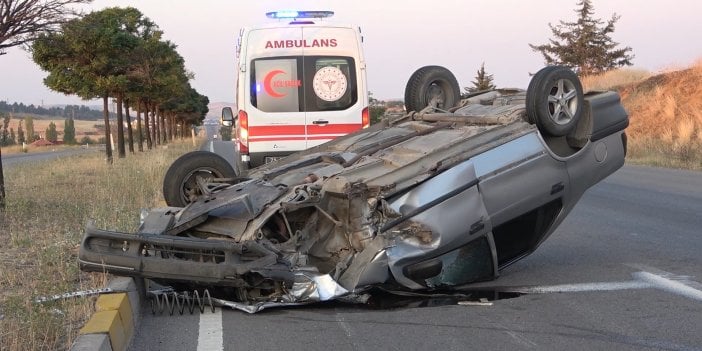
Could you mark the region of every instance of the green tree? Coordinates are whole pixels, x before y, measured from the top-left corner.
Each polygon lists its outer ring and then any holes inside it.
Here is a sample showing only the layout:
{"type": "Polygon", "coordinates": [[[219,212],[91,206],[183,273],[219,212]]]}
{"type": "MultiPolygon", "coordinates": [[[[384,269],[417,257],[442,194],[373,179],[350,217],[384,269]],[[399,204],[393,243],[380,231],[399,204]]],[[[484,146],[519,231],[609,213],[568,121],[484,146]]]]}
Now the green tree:
{"type": "MultiPolygon", "coordinates": [[[[105,140],[110,140],[110,126],[108,104],[110,96],[117,97],[119,107],[128,83],[127,74],[130,68],[131,54],[140,43],[139,31],[150,23],[136,8],[107,8],[100,11],[90,13],[79,19],[72,20],[62,25],[60,33],[51,33],[38,37],[33,46],[33,59],[41,68],[50,73],[43,81],[50,89],[68,94],[75,94],[85,99],[103,98],[103,115],[105,127],[105,140]]],[[[117,127],[120,147],[119,151],[120,157],[124,156],[123,133],[120,108],[118,112],[118,120],[117,127]]],[[[112,163],[112,150],[108,142],[106,149],[107,162],[112,163]]]]}
{"type": "Polygon", "coordinates": [[[161,32],[155,26],[141,35],[142,40],[132,55],[133,63],[129,75],[130,87],[126,97],[137,112],[137,133],[139,150],[143,149],[141,136],[146,136],[147,147],[151,149],[153,144],[159,144],[172,138],[178,124],[183,129],[186,123],[179,123],[178,120],[185,101],[190,100],[191,88],[188,82],[193,76],[185,70],[183,58],[177,53],[175,45],[168,41],[161,41],[161,32]],[[142,124],[142,111],[144,118],[144,132],[140,131],[142,124]]]}
{"type": "Polygon", "coordinates": [[[25,134],[22,126],[23,124],[23,120],[19,120],[18,124],[17,137],[17,142],[18,144],[22,144],[25,143],[26,139],[25,138],[25,134]]]}
{"type": "Polygon", "coordinates": [[[381,105],[378,105],[374,106],[370,106],[369,108],[370,120],[371,125],[372,125],[381,121],[383,116],[384,116],[387,109],[383,106],[381,105]]]}
{"type": "Polygon", "coordinates": [[[76,144],[75,131],[75,126],[73,118],[69,117],[64,121],[64,125],[63,140],[64,144],[72,145],[76,144]]]}
{"type": "Polygon", "coordinates": [[[24,120],[25,124],[26,132],[26,141],[27,143],[31,143],[36,140],[35,137],[35,133],[33,123],[33,118],[30,116],[26,116],[24,120]]]}
{"type": "Polygon", "coordinates": [[[574,22],[566,22],[561,20],[559,25],[548,24],[554,37],[550,39],[548,44],[537,45],[529,44],[532,50],[541,53],[547,65],[563,65],[569,67],[581,76],[598,74],[615,68],[632,65],[633,56],[631,47],[620,48],[618,43],[612,40],[611,35],[615,29],[615,24],[621,18],[615,13],[606,23],[599,19],[593,19],[594,8],[590,0],[582,0],[577,3],[578,8],[574,11],[578,14],[578,19],[574,22]]]}
{"type": "Polygon", "coordinates": [[[492,74],[487,74],[485,70],[485,65],[486,64],[482,63],[480,68],[477,72],[477,74],[474,81],[472,81],[473,86],[469,87],[463,87],[469,93],[473,93],[481,91],[491,90],[497,88],[493,83],[494,78],[492,74]]]}
{"type": "Polygon", "coordinates": [[[385,102],[374,98],[372,92],[368,91],[369,101],[369,105],[370,124],[372,125],[376,123],[380,122],[385,113],[387,109],[385,106],[385,102]]]}
{"type": "Polygon", "coordinates": [[[209,98],[200,94],[188,84],[184,87],[186,90],[183,95],[177,95],[163,103],[162,106],[169,122],[169,134],[172,136],[185,135],[185,130],[189,130],[192,126],[201,125],[209,109],[208,108],[209,98]]]}
{"type": "Polygon", "coordinates": [[[8,114],[4,113],[0,113],[0,117],[2,117],[2,127],[0,130],[0,146],[7,146],[12,144],[11,142],[10,135],[8,127],[11,120],[11,116],[8,114]]]}
{"type": "Polygon", "coordinates": [[[47,140],[53,143],[57,142],[58,138],[58,134],[56,126],[54,122],[50,122],[50,123],[46,130],[46,140],[47,140]]]}

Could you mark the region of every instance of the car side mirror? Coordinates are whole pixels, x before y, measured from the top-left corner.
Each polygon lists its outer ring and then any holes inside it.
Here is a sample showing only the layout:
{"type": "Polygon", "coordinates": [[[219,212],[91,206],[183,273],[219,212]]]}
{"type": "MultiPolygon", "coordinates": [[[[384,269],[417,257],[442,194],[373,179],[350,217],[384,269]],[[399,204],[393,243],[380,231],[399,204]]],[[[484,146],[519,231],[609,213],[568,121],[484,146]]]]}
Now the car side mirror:
{"type": "Polygon", "coordinates": [[[238,118],[234,116],[232,109],[230,108],[232,107],[225,107],[222,109],[221,124],[225,126],[232,126],[236,120],[238,118]]]}

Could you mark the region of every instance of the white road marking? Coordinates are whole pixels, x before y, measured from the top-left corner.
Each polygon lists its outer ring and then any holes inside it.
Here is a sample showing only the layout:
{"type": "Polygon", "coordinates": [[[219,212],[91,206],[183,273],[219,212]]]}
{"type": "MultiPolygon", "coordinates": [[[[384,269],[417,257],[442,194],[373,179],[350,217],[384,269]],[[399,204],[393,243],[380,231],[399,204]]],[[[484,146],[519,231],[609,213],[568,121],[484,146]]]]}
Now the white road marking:
{"type": "Polygon", "coordinates": [[[214,145],[213,147],[214,143],[213,140],[210,140],[209,143],[209,148],[210,152],[213,152],[214,154],[214,145]]]}
{"type": "Polygon", "coordinates": [[[350,339],[352,336],[351,329],[347,322],[344,319],[342,315],[341,316],[338,312],[335,314],[335,318],[348,338],[350,339]]]}
{"type": "Polygon", "coordinates": [[[222,312],[221,308],[217,308],[213,314],[208,310],[200,314],[199,331],[197,350],[200,351],[219,351],[223,350],[223,333],[222,312]]]}
{"type": "MultiPolygon", "coordinates": [[[[673,280],[666,278],[662,276],[647,272],[638,272],[633,274],[638,280],[650,283],[654,287],[668,292],[686,297],[692,299],[702,301],[702,291],[696,289],[686,284],[688,281],[687,279],[673,280]]],[[[693,284],[697,282],[689,282],[693,284]]]]}
{"type": "Polygon", "coordinates": [[[523,289],[519,289],[519,292],[530,293],[550,293],[573,292],[605,291],[624,290],[634,289],[653,288],[652,284],[643,281],[633,280],[634,281],[616,282],[598,282],[592,283],[570,284],[547,286],[542,286],[530,287],[523,289]]]}
{"type": "Polygon", "coordinates": [[[337,322],[338,322],[341,328],[344,332],[353,350],[359,350],[363,351],[366,348],[361,344],[357,343],[354,338],[351,327],[345,320],[342,314],[339,313],[336,309],[335,318],[337,322]]]}
{"type": "Polygon", "coordinates": [[[702,284],[691,280],[686,276],[677,276],[671,273],[662,271],[652,268],[656,273],[652,273],[647,271],[642,271],[631,273],[634,279],[630,281],[616,282],[602,282],[545,286],[539,286],[519,288],[514,291],[525,293],[550,293],[573,292],[608,291],[638,289],[652,288],[689,298],[695,300],[702,301],[702,284]]]}

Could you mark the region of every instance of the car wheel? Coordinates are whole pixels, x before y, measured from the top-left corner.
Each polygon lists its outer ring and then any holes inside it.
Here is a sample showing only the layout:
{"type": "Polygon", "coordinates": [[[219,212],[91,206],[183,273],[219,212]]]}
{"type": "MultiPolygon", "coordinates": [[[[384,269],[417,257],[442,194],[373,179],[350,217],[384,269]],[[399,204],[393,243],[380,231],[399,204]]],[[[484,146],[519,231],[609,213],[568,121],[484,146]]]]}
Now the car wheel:
{"type": "Polygon", "coordinates": [[[425,66],[415,71],[410,78],[406,86],[405,93],[405,105],[407,111],[420,111],[429,105],[433,98],[439,98],[438,108],[447,110],[456,105],[460,99],[460,92],[458,83],[454,75],[446,68],[439,66],[425,66]]]}
{"type": "Polygon", "coordinates": [[[582,115],[584,100],[582,84],[575,73],[567,67],[559,66],[548,66],[537,72],[532,78],[527,90],[526,99],[527,115],[531,123],[535,123],[542,132],[552,136],[564,136],[574,129],[582,115]]]}
{"type": "Polygon", "coordinates": [[[201,191],[197,184],[197,178],[232,178],[236,177],[235,171],[225,159],[215,153],[204,151],[195,151],[183,155],[174,161],[167,171],[163,183],[163,192],[165,200],[168,206],[179,207],[184,207],[198,196],[201,195],[201,191]]]}

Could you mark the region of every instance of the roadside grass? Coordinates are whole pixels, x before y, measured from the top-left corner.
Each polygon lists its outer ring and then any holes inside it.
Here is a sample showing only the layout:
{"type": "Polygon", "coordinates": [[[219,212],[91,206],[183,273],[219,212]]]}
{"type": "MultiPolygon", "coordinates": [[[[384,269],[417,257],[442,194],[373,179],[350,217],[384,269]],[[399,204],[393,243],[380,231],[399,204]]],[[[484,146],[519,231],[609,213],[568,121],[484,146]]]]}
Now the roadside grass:
{"type": "Polygon", "coordinates": [[[77,261],[77,254],[85,223],[92,218],[98,227],[132,232],[138,226],[140,209],[162,205],[161,183],[166,169],[175,158],[193,149],[192,142],[174,142],[165,147],[117,159],[112,166],[106,164],[102,153],[74,156],[52,161],[14,165],[5,170],[6,196],[6,210],[0,213],[0,312],[0,350],[62,350],[69,349],[79,330],[93,312],[95,298],[73,298],[44,303],[34,303],[37,297],[105,287],[108,278],[106,274],[80,272],[77,261]]]}
{"type": "Polygon", "coordinates": [[[624,68],[607,72],[600,75],[583,77],[581,80],[586,91],[609,90],[621,86],[634,83],[639,82],[652,76],[652,74],[645,70],[624,68]]]}
{"type": "Polygon", "coordinates": [[[582,78],[586,90],[618,90],[621,96],[623,104],[630,116],[630,125],[626,132],[629,137],[627,162],[655,166],[698,170],[702,170],[702,59],[691,67],[681,70],[652,75],[643,71],[624,69],[609,72],[599,76],[582,78]]]}

